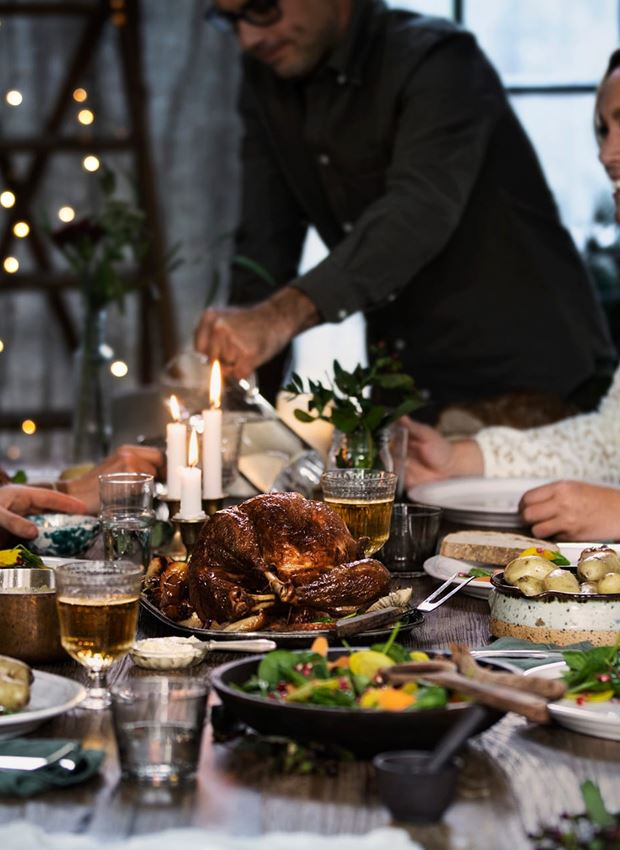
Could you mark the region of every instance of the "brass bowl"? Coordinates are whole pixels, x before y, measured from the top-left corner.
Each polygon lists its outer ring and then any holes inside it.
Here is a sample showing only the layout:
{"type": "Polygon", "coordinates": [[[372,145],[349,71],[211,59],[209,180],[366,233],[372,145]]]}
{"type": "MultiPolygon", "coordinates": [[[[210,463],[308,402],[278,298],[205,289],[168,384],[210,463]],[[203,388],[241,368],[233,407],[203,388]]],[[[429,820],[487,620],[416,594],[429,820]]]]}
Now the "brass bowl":
{"type": "Polygon", "coordinates": [[[45,568],[2,568],[0,572],[0,653],[33,664],[45,664],[67,659],[67,656],[60,642],[60,630],[55,598],[55,575],[53,571],[45,568]]]}

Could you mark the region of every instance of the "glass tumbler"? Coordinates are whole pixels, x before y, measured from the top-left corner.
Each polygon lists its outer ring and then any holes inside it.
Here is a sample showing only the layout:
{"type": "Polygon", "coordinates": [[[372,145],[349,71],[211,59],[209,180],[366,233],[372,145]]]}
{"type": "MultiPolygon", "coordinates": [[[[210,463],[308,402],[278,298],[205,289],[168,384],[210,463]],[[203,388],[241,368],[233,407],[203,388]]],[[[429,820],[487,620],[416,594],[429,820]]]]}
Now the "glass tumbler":
{"type": "Polygon", "coordinates": [[[409,576],[416,577],[425,575],[423,568],[424,562],[435,553],[439,534],[442,511],[440,507],[409,504],[410,503],[394,503],[391,521],[389,538],[383,548],[382,555],[387,567],[394,572],[406,572],[409,576]]]}
{"type": "Polygon", "coordinates": [[[123,560],[146,567],[150,560],[150,537],[155,518],[153,506],[154,482],[153,476],[143,473],[112,473],[99,476],[100,508],[100,517],[102,525],[105,558],[112,561],[123,560]]]}
{"type": "Polygon", "coordinates": [[[174,785],[192,780],[196,775],[206,714],[208,687],[206,682],[181,675],[143,677],[125,680],[112,687],[112,714],[123,778],[155,785],[174,785]]]}
{"type": "Polygon", "coordinates": [[[381,470],[363,469],[332,469],[324,473],[321,477],[324,501],[340,514],[355,539],[365,538],[364,552],[367,558],[381,548],[389,537],[390,521],[397,480],[396,473],[381,470]]]}

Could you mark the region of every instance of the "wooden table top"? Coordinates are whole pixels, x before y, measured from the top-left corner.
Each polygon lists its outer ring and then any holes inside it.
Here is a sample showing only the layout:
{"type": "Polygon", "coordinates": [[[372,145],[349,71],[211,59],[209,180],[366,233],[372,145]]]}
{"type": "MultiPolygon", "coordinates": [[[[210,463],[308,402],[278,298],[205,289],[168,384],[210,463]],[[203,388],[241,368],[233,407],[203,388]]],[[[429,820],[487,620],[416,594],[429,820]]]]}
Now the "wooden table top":
{"type": "MultiPolygon", "coordinates": [[[[277,830],[324,833],[362,833],[393,822],[378,798],[371,763],[363,761],[342,764],[336,776],[279,775],[253,751],[240,753],[233,745],[213,745],[209,733],[205,737],[197,784],[173,790],[153,789],[121,781],[109,712],[90,712],[77,709],[45,724],[32,734],[41,737],[80,737],[85,745],[105,748],[107,755],[99,776],[78,787],[45,793],[27,800],[0,798],[0,824],[22,818],[47,830],[117,837],[160,831],[171,827],[194,826],[247,835],[277,830]]],[[[438,826],[404,827],[428,850],[523,850],[532,846],[526,836],[542,823],[556,823],[561,812],[582,810],[579,786],[586,778],[597,782],[611,811],[620,811],[620,743],[584,736],[555,727],[537,727],[514,715],[509,715],[472,741],[467,748],[457,799],[438,826]]],[[[487,602],[460,594],[426,617],[425,622],[411,633],[411,644],[419,648],[446,647],[452,640],[476,647],[489,643],[487,602]]],[[[84,680],[84,673],[72,662],[44,669],[84,680]]],[[[428,579],[414,580],[414,599],[422,599],[435,585],[428,579]]],[[[162,627],[145,614],[140,627],[144,635],[162,634],[162,627]]],[[[131,673],[132,663],[127,658],[113,671],[112,680],[131,673]]],[[[218,652],[211,657],[211,666],[230,660],[233,656],[218,652]]],[[[207,676],[209,668],[204,664],[197,674],[207,676]]]]}

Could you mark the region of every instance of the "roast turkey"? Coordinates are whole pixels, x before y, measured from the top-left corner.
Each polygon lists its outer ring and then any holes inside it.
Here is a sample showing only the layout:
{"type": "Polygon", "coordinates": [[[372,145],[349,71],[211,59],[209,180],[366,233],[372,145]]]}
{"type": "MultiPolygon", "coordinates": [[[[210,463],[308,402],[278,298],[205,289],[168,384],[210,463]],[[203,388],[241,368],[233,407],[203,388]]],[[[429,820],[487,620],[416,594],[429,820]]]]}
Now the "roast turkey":
{"type": "Polygon", "coordinates": [[[340,516],[326,504],[307,499],[296,493],[273,493],[256,496],[237,506],[218,511],[204,526],[190,558],[188,573],[190,603],[204,623],[237,621],[263,612],[278,620],[304,622],[314,618],[340,616],[363,608],[389,591],[389,572],[379,561],[363,557],[363,541],[354,540],[340,516]]]}

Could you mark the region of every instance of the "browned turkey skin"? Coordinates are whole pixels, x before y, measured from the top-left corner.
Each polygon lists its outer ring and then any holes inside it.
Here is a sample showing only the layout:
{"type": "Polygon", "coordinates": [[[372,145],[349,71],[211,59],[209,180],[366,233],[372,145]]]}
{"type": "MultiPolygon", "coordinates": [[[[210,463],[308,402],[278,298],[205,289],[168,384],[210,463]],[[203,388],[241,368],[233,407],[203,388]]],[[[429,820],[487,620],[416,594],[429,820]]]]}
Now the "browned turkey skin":
{"type": "Polygon", "coordinates": [[[389,589],[389,573],[381,563],[373,559],[364,559],[360,544],[353,539],[341,517],[326,504],[306,499],[295,493],[276,493],[257,496],[235,507],[218,512],[204,526],[189,563],[189,599],[201,620],[223,622],[234,621],[268,609],[279,619],[295,620],[290,611],[300,609],[336,615],[350,613],[384,595],[389,589]]]}

